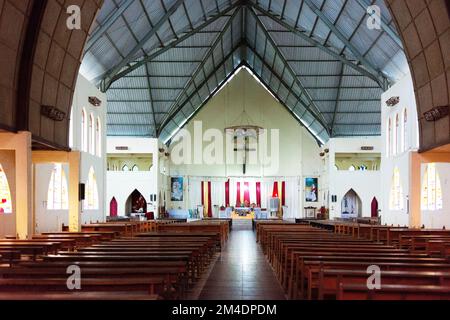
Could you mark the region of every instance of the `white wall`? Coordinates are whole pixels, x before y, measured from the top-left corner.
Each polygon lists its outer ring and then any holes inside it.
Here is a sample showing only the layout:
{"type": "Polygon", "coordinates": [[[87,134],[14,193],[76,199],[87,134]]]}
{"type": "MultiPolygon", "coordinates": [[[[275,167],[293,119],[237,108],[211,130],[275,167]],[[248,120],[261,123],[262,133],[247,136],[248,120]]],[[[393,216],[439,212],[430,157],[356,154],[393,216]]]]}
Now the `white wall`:
{"type": "MultiPolygon", "coordinates": [[[[405,226],[409,225],[409,203],[410,178],[411,165],[410,154],[418,150],[418,127],[416,103],[412,80],[410,74],[396,84],[382,95],[382,136],[381,140],[382,144],[382,163],[381,170],[382,196],[382,223],[405,226]],[[399,113],[401,122],[403,118],[402,113],[406,107],[408,115],[407,132],[407,142],[405,151],[394,154],[391,152],[387,153],[388,135],[388,119],[392,118],[393,129],[395,125],[395,116],[399,113]],[[403,192],[404,209],[400,211],[390,210],[389,205],[393,174],[396,167],[399,168],[401,184],[403,192]],[[392,97],[400,96],[400,103],[394,107],[388,107],[385,102],[392,97]]],[[[399,128],[401,131],[402,125],[399,128]]]]}
{"type": "MultiPolygon", "coordinates": [[[[88,152],[81,152],[80,175],[80,183],[87,184],[90,168],[93,168],[96,176],[99,200],[99,210],[84,210],[82,202],[81,209],[81,216],[80,220],[82,224],[100,221],[105,221],[105,211],[106,161],[106,120],[107,100],[106,96],[87,80],[83,76],[79,75],[76,84],[72,107],[70,133],[70,147],[75,151],[81,151],[81,116],[83,108],[86,110],[88,120],[91,113],[94,118],[94,132],[95,130],[95,122],[99,117],[101,125],[101,156],[95,155],[88,152]],[[88,99],[93,96],[99,98],[102,102],[101,107],[95,107],[89,103],[88,99]]],[[[56,231],[60,230],[62,224],[68,225],[69,210],[53,211],[48,211],[43,204],[47,199],[47,192],[53,166],[52,164],[35,165],[35,190],[36,190],[34,202],[37,207],[35,211],[37,225],[37,231],[56,231]]],[[[66,175],[68,179],[68,171],[66,175]]]]}
{"type": "Polygon", "coordinates": [[[107,171],[107,182],[106,201],[105,205],[107,215],[109,215],[110,202],[114,196],[118,203],[118,212],[119,216],[123,216],[127,214],[126,209],[126,202],[132,192],[136,189],[143,195],[147,202],[147,211],[157,213],[157,209],[159,204],[158,198],[156,202],[150,202],[150,195],[158,193],[159,157],[158,139],[146,138],[112,137],[107,138],[107,151],[108,155],[121,154],[153,154],[153,165],[150,171],[131,172],[107,171]],[[118,146],[122,147],[126,146],[129,150],[115,150],[118,146]]]}
{"type": "MultiPolygon", "coordinates": [[[[242,171],[242,164],[176,164],[172,162],[170,166],[170,177],[180,176],[185,177],[185,188],[184,203],[169,203],[171,207],[178,208],[191,209],[187,191],[190,177],[202,177],[206,179],[227,178],[242,178],[250,180],[258,179],[262,182],[269,179],[281,181],[295,178],[302,182],[307,177],[319,177],[319,199],[323,199],[320,179],[323,172],[323,162],[319,155],[321,150],[317,142],[305,128],[301,126],[295,118],[267,91],[246,71],[241,70],[220,92],[207,103],[185,127],[193,140],[195,139],[194,128],[194,122],[201,121],[203,133],[209,129],[217,129],[223,133],[226,127],[239,124],[240,116],[243,111],[244,107],[251,121],[269,131],[273,129],[279,130],[279,166],[270,168],[262,166],[261,161],[254,165],[248,165],[245,177],[242,171]]],[[[303,203],[303,194],[304,182],[295,185],[296,190],[287,193],[295,194],[298,204],[292,216],[301,217],[303,213],[303,207],[311,205],[320,207],[323,203],[303,203]]],[[[180,142],[175,142],[169,147],[172,154],[180,142]]],[[[209,146],[210,142],[203,142],[203,147],[209,146]]],[[[195,146],[200,146],[196,141],[195,146]]],[[[233,204],[235,199],[230,199],[233,204]]]]}
{"type": "Polygon", "coordinates": [[[329,201],[330,219],[341,218],[341,203],[346,193],[352,189],[357,193],[361,200],[362,204],[362,217],[371,217],[371,202],[375,196],[381,204],[381,171],[348,171],[335,169],[335,153],[357,153],[362,154],[381,153],[382,144],[379,137],[359,137],[357,138],[332,138],[327,144],[329,151],[328,157],[329,179],[329,191],[330,196],[329,201]],[[374,151],[364,151],[360,149],[364,146],[374,146],[374,151]],[[337,195],[337,200],[336,204],[331,202],[331,195],[337,195]]]}
{"type": "MultiPolygon", "coordinates": [[[[35,167],[35,173],[34,177],[35,181],[35,185],[40,187],[35,188],[35,201],[34,205],[35,217],[35,227],[36,233],[58,231],[62,230],[62,224],[67,226],[69,223],[69,210],[47,210],[47,203],[48,189],[52,172],[54,168],[54,164],[37,164],[35,167]]],[[[68,164],[62,165],[67,179],[69,176],[68,164]]]]}
{"type": "MultiPolygon", "coordinates": [[[[433,211],[425,210],[421,210],[421,220],[423,225],[428,228],[433,228],[442,229],[445,225],[446,229],[450,228],[450,214],[449,210],[450,206],[450,199],[448,196],[450,193],[450,163],[436,163],[436,169],[439,175],[442,190],[443,198],[443,208],[439,210],[433,211]]],[[[426,164],[422,164],[421,171],[421,179],[423,182],[423,178],[425,171],[426,164]]]]}

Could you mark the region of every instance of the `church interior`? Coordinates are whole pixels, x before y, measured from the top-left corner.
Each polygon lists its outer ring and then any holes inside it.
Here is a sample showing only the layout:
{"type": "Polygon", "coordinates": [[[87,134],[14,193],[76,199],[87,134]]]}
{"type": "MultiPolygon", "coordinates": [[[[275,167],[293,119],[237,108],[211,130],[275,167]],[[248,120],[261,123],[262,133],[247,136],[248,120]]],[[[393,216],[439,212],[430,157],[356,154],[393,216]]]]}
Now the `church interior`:
{"type": "Polygon", "coordinates": [[[0,265],[0,300],[439,300],[450,300],[450,63],[450,2],[441,0],[0,0],[0,265]]]}

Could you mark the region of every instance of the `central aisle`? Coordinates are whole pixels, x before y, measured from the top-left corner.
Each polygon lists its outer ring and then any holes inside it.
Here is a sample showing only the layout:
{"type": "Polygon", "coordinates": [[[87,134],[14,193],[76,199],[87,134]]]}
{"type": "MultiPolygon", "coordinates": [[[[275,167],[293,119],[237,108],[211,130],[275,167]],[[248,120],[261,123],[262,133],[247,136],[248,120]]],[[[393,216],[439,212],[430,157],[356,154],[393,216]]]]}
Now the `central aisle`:
{"type": "Polygon", "coordinates": [[[256,241],[255,233],[252,230],[252,221],[238,220],[233,220],[233,228],[228,242],[216,263],[199,297],[200,300],[285,300],[285,295],[272,270],[256,241]]]}

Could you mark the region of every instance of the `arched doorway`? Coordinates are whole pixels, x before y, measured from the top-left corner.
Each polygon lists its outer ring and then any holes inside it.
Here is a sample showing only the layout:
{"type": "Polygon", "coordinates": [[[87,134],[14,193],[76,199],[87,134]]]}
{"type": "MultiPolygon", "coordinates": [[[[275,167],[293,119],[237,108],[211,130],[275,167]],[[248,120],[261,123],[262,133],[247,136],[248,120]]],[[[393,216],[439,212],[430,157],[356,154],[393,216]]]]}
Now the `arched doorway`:
{"type": "Polygon", "coordinates": [[[147,211],[147,202],[143,195],[136,189],[131,193],[131,194],[127,200],[126,205],[126,215],[129,215],[128,216],[132,214],[141,213],[145,214],[147,211]]]}
{"type": "Polygon", "coordinates": [[[350,189],[345,195],[342,200],[341,203],[341,217],[345,219],[350,219],[355,218],[362,217],[362,203],[360,198],[356,192],[352,189],[350,189]]]}
{"type": "Polygon", "coordinates": [[[371,204],[371,217],[374,218],[378,218],[379,214],[378,209],[379,211],[379,205],[378,201],[376,197],[374,197],[371,204]]]}
{"type": "Polygon", "coordinates": [[[117,201],[115,197],[113,197],[110,203],[110,217],[117,217],[118,215],[118,205],[117,201]]]}

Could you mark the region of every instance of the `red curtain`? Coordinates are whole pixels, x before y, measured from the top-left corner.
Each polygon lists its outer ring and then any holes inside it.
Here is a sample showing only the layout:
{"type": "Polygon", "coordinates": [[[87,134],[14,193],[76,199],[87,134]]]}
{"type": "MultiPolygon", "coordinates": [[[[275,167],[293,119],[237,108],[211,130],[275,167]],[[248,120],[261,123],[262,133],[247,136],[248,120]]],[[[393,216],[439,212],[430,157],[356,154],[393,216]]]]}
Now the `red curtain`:
{"type": "Polygon", "coordinates": [[[272,196],[273,198],[277,198],[279,196],[278,191],[278,182],[274,182],[274,186],[272,196]]]}
{"type": "Polygon", "coordinates": [[[245,182],[244,185],[244,201],[246,204],[246,205],[250,206],[251,202],[250,204],[250,197],[249,182],[245,182]]]}
{"type": "Polygon", "coordinates": [[[212,188],[211,186],[211,182],[208,182],[208,217],[212,218],[212,199],[211,192],[212,188]]]}
{"type": "Polygon", "coordinates": [[[371,204],[371,217],[373,218],[377,218],[378,216],[378,202],[376,198],[377,197],[374,197],[371,204]]]}
{"type": "Polygon", "coordinates": [[[257,205],[260,209],[261,207],[261,184],[262,183],[258,182],[256,184],[256,197],[257,205]]]}
{"type": "Polygon", "coordinates": [[[204,183],[202,180],[201,185],[201,202],[202,206],[205,206],[204,191],[204,183]]]}
{"type": "Polygon", "coordinates": [[[237,186],[236,201],[236,207],[241,207],[241,202],[240,193],[241,195],[240,186],[240,182],[237,182],[237,186]]]}
{"type": "Polygon", "coordinates": [[[118,215],[118,205],[117,201],[115,197],[114,196],[110,203],[110,216],[113,217],[117,217],[118,215]]]}
{"type": "Polygon", "coordinates": [[[285,206],[286,204],[286,198],[285,194],[286,188],[286,182],[283,181],[282,184],[282,196],[281,203],[282,201],[282,206],[285,206]]]}
{"type": "Polygon", "coordinates": [[[226,183],[225,181],[225,203],[226,201],[225,205],[227,208],[230,204],[230,191],[229,189],[230,185],[230,181],[229,179],[226,183]]]}

